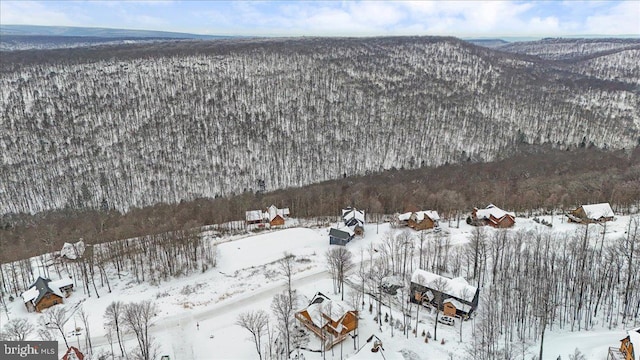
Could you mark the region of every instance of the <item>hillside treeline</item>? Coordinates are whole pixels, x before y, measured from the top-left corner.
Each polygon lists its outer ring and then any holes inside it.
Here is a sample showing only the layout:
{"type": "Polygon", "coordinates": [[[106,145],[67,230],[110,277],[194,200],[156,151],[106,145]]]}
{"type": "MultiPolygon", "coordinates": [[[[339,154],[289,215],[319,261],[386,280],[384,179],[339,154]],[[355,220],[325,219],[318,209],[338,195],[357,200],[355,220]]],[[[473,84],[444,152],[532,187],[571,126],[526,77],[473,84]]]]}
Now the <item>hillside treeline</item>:
{"type": "Polygon", "coordinates": [[[412,209],[436,209],[445,219],[463,217],[474,207],[485,206],[490,203],[527,215],[533,209],[544,211],[571,209],[583,203],[611,202],[618,215],[637,210],[640,206],[640,148],[631,152],[604,152],[594,148],[566,151],[529,147],[522,154],[498,162],[451,164],[438,167],[413,170],[392,170],[381,173],[324,182],[308,186],[266,193],[246,193],[228,198],[200,199],[173,204],[164,203],[142,208],[134,208],[125,214],[115,211],[107,198],[102,209],[68,209],[44,212],[36,215],[15,215],[3,217],[0,232],[0,263],[32,256],[61,248],[63,243],[81,239],[91,244],[122,239],[244,219],[246,210],[265,208],[271,204],[290,208],[293,217],[325,217],[333,220],[344,206],[352,205],[367,210],[369,222],[378,219],[377,214],[391,214],[412,209]]]}
{"type": "Polygon", "coordinates": [[[592,58],[590,67],[580,70],[545,59],[483,48],[452,38],[410,37],[402,38],[225,40],[163,43],[64,50],[20,51],[4,53],[0,74],[0,214],[100,207],[103,199],[120,212],[156,204],[229,196],[264,189],[268,191],[392,169],[410,169],[456,163],[489,161],[512,156],[521,144],[542,144],[561,149],[593,146],[604,149],[630,149],[638,145],[640,109],[637,82],[638,64],[632,51],[621,50],[606,67],[592,58]]]}

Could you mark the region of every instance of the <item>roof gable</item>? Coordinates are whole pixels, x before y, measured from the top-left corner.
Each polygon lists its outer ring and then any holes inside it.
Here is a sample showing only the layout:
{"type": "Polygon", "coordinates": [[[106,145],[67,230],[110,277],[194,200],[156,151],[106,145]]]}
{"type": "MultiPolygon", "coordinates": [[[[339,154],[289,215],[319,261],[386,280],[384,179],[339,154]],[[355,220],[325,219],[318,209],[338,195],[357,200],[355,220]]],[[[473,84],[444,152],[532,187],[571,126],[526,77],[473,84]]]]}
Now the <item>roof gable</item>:
{"type": "Polygon", "coordinates": [[[73,283],[71,279],[61,279],[56,281],[52,281],[49,279],[43,278],[39,276],[34,283],[30,287],[28,290],[22,293],[23,302],[26,303],[31,301],[33,304],[37,304],[48,294],[54,294],[62,298],[64,296],[60,290],[61,287],[72,285],[73,283]]]}

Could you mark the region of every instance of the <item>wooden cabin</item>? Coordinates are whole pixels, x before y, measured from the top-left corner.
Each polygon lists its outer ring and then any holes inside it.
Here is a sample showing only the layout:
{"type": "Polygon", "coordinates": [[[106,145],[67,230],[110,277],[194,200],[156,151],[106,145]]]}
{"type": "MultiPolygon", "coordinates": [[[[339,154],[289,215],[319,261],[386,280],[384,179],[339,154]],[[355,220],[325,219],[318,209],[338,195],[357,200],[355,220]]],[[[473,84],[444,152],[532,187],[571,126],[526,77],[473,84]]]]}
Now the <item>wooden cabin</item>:
{"type": "Polygon", "coordinates": [[[623,338],[621,341],[620,347],[610,347],[608,356],[606,360],[640,360],[640,327],[627,331],[627,337],[623,338]]]}
{"type": "Polygon", "coordinates": [[[465,279],[460,277],[451,279],[424,270],[418,269],[412,274],[410,292],[410,301],[421,304],[428,304],[442,310],[445,315],[467,318],[474,312],[478,305],[479,297],[479,289],[469,284],[465,279]]]}
{"type": "Polygon", "coordinates": [[[495,228],[508,228],[514,226],[515,222],[515,213],[505,211],[490,203],[486,208],[482,209],[474,208],[470,216],[467,221],[470,225],[479,226],[491,226],[495,228]]]}
{"type": "Polygon", "coordinates": [[[325,345],[325,349],[329,349],[335,345],[346,339],[351,332],[356,332],[358,327],[358,314],[357,310],[353,310],[346,302],[333,300],[318,291],[312,299],[307,307],[295,314],[296,319],[300,322],[323,341],[325,345]]]}
{"type": "Polygon", "coordinates": [[[29,289],[21,294],[25,305],[29,312],[35,311],[40,312],[45,309],[55,305],[63,303],[63,298],[69,296],[73,288],[73,282],[71,278],[62,279],[54,281],[40,277],[31,285],[29,289]]]}
{"type": "Polygon", "coordinates": [[[330,245],[339,245],[343,246],[350,242],[353,238],[355,234],[351,229],[345,227],[340,229],[336,228],[331,228],[329,233],[330,245]]]}
{"type": "Polygon", "coordinates": [[[419,211],[411,213],[406,225],[415,230],[422,230],[434,228],[438,225],[439,216],[436,211],[426,210],[428,211],[419,211]]]}
{"type": "Polygon", "coordinates": [[[600,223],[608,221],[612,221],[614,218],[614,214],[612,209],[609,203],[601,203],[595,204],[583,205],[572,211],[571,213],[567,214],[568,220],[569,222],[573,222],[585,224],[592,223],[600,223]]]}

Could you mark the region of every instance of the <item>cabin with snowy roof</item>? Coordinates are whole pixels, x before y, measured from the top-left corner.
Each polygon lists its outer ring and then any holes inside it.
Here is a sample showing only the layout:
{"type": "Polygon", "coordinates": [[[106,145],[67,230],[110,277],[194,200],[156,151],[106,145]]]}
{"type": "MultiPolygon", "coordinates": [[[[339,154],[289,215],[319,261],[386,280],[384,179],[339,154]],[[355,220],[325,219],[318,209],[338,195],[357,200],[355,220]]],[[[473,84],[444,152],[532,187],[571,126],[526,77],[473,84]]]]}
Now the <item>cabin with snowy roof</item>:
{"type": "Polygon", "coordinates": [[[467,218],[467,223],[476,226],[491,226],[495,228],[506,228],[514,226],[515,222],[515,213],[505,211],[490,203],[486,208],[482,209],[474,208],[470,217],[467,218]]]}
{"type": "Polygon", "coordinates": [[[627,331],[627,337],[623,338],[621,341],[620,347],[610,347],[608,356],[606,360],[640,360],[640,327],[627,331]]]}
{"type": "Polygon", "coordinates": [[[63,298],[68,297],[73,289],[73,282],[71,278],[64,278],[59,280],[53,281],[49,279],[38,277],[38,279],[30,286],[28,290],[22,293],[21,296],[26,307],[29,312],[35,311],[40,312],[45,309],[55,305],[63,303],[63,298]]]}
{"type": "Polygon", "coordinates": [[[440,275],[423,270],[418,269],[412,274],[410,290],[410,300],[415,303],[422,304],[429,304],[443,311],[444,314],[450,316],[460,316],[467,319],[474,312],[478,305],[479,297],[479,289],[471,285],[463,278],[459,277],[451,279],[440,275]]]}
{"type": "Polygon", "coordinates": [[[585,224],[592,223],[600,223],[608,221],[612,221],[614,218],[614,214],[612,209],[609,203],[601,203],[595,204],[583,205],[572,211],[571,213],[567,214],[568,220],[569,222],[573,222],[585,224]]]}
{"type": "Polygon", "coordinates": [[[428,210],[424,211],[418,211],[411,213],[406,225],[415,230],[420,230],[431,229],[438,226],[439,215],[438,215],[437,211],[428,210]]]}
{"type": "Polygon", "coordinates": [[[325,349],[329,349],[347,338],[351,332],[356,332],[358,327],[358,311],[353,309],[350,305],[343,301],[333,300],[318,291],[312,299],[307,307],[295,313],[295,318],[323,341],[325,345],[325,349]]]}
{"type": "Polygon", "coordinates": [[[342,210],[342,217],[344,224],[348,227],[353,231],[355,235],[362,236],[364,232],[365,217],[365,213],[363,210],[359,210],[355,208],[348,207],[348,208],[342,210]]]}

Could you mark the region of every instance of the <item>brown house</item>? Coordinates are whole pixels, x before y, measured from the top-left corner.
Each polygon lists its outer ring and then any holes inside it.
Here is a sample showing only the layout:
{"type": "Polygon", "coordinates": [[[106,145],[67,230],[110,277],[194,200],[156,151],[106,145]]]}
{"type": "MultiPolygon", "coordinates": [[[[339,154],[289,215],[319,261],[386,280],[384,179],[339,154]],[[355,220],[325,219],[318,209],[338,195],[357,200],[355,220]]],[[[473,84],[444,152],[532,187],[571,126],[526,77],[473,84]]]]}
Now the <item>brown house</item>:
{"type": "Polygon", "coordinates": [[[619,348],[614,347],[610,347],[608,356],[606,360],[640,360],[640,327],[628,331],[628,336],[621,340],[621,344],[619,348]]]}
{"type": "Polygon", "coordinates": [[[428,211],[421,211],[413,212],[410,216],[407,222],[407,226],[416,230],[422,230],[434,228],[438,225],[439,216],[436,211],[426,210],[428,211]]]}
{"type": "Polygon", "coordinates": [[[40,277],[39,277],[30,288],[21,294],[26,307],[29,312],[35,311],[39,312],[52,306],[63,303],[63,298],[69,296],[73,288],[73,282],[71,278],[54,281],[40,277]]]}
{"type": "Polygon", "coordinates": [[[295,314],[295,318],[322,340],[325,346],[325,349],[329,349],[342,341],[348,337],[349,333],[357,331],[358,325],[358,312],[352,309],[346,302],[333,300],[318,291],[312,299],[308,306],[295,314]]]}
{"type": "Polygon", "coordinates": [[[515,223],[515,213],[505,211],[492,204],[483,209],[474,208],[469,218],[467,218],[467,223],[476,226],[491,226],[497,228],[505,228],[512,227],[515,223]]]}
{"type": "Polygon", "coordinates": [[[578,208],[567,215],[569,222],[573,222],[586,224],[591,223],[599,223],[608,221],[612,221],[614,218],[614,214],[612,209],[609,203],[601,203],[597,204],[582,205],[578,208]]]}
{"type": "Polygon", "coordinates": [[[271,205],[265,212],[265,217],[268,221],[271,227],[277,226],[281,226],[285,224],[285,218],[289,216],[289,208],[285,208],[281,209],[277,208],[275,205],[271,205]]]}

